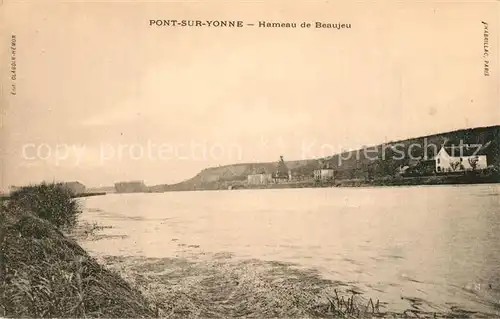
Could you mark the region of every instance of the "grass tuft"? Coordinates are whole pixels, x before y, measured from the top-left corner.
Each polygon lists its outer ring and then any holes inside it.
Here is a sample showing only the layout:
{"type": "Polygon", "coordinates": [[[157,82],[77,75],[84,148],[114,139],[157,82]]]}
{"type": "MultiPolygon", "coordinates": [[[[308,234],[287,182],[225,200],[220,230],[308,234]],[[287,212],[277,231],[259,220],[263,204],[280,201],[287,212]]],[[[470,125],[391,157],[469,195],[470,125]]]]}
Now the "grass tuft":
{"type": "Polygon", "coordinates": [[[61,229],[72,229],[77,223],[79,214],[82,212],[78,201],[74,198],[71,190],[66,187],[61,183],[40,183],[42,184],[26,186],[12,192],[7,203],[7,208],[13,211],[31,212],[37,216],[48,221],[55,226],[61,229]]]}

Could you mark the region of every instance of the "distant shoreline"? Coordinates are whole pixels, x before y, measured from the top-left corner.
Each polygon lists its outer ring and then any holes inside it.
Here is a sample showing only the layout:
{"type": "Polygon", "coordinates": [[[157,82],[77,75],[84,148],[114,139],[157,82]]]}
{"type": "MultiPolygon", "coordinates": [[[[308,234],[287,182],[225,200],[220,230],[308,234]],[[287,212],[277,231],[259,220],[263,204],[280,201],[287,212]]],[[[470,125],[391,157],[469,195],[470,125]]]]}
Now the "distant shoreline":
{"type": "Polygon", "coordinates": [[[403,186],[420,186],[443,185],[465,185],[488,184],[495,184],[500,183],[500,176],[496,175],[487,176],[467,175],[458,175],[454,176],[433,176],[411,177],[388,178],[367,180],[357,179],[351,179],[339,180],[328,183],[323,183],[311,181],[304,181],[280,184],[252,185],[244,184],[235,182],[233,185],[220,185],[214,184],[196,188],[176,189],[154,192],[153,193],[173,192],[182,191],[199,191],[222,190],[264,189],[279,189],[302,188],[322,188],[345,187],[380,187],[403,186]]]}
{"type": "Polygon", "coordinates": [[[178,183],[153,185],[149,187],[151,192],[208,190],[237,189],[272,189],[289,188],[336,187],[385,186],[495,183],[500,182],[500,125],[463,129],[395,141],[386,142],[357,150],[346,151],[320,158],[305,158],[298,160],[284,160],[282,155],[277,162],[238,163],[202,169],[197,175],[178,183]],[[481,145],[483,166],[479,167],[465,167],[461,169],[446,170],[448,175],[442,175],[441,166],[431,162],[439,154],[438,150],[447,145],[481,145]],[[334,181],[326,184],[315,183],[313,179],[318,170],[324,168],[333,170],[334,181]],[[288,176],[281,176],[279,180],[287,180],[276,184],[268,177],[279,172],[288,172],[288,176]],[[263,182],[265,179],[270,185],[247,185],[253,182],[263,182]],[[452,175],[459,172],[467,176],[463,177],[452,175]],[[404,150],[402,157],[399,150],[404,150]],[[370,150],[370,155],[365,151],[370,150]]]}

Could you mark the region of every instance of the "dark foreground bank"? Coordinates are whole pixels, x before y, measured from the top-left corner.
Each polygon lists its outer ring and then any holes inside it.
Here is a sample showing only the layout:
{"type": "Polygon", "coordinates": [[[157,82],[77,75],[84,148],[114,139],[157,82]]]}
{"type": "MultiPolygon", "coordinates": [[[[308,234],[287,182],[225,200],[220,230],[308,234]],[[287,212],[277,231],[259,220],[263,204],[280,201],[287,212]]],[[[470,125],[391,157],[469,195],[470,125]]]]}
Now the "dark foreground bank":
{"type": "Polygon", "coordinates": [[[0,316],[13,317],[154,317],[155,313],[144,296],[117,274],[107,269],[90,256],[73,240],[65,236],[63,232],[72,232],[77,224],[81,208],[78,201],[69,190],[59,183],[44,183],[37,185],[30,185],[12,192],[7,200],[0,203],[0,316]]]}
{"type": "Polygon", "coordinates": [[[10,317],[154,317],[155,313],[142,294],[119,276],[98,263],[75,242],[69,239],[49,222],[41,219],[28,212],[1,211],[0,216],[0,315],[10,317]]]}

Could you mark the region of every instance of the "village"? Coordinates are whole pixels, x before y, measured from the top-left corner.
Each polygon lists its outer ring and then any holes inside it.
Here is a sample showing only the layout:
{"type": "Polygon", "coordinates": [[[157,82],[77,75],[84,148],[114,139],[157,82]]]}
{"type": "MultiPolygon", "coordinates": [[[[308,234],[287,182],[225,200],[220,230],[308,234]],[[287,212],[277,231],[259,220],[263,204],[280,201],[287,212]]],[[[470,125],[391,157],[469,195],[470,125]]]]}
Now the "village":
{"type": "MultiPolygon", "coordinates": [[[[485,150],[466,144],[456,146],[448,146],[442,145],[438,153],[430,159],[410,159],[405,161],[407,165],[400,165],[381,179],[394,178],[401,178],[399,179],[431,176],[440,176],[440,177],[465,175],[469,173],[481,173],[493,168],[493,166],[488,164],[488,159],[485,150]]],[[[256,172],[247,176],[246,184],[249,188],[264,185],[274,185],[296,183],[313,186],[333,186],[349,180],[348,178],[339,177],[337,173],[342,170],[342,167],[333,168],[331,164],[323,160],[318,160],[318,165],[310,176],[295,173],[287,168],[282,155],[273,172],[266,171],[256,172]]],[[[372,181],[374,178],[368,170],[363,178],[372,181]]]]}
{"type": "MultiPolygon", "coordinates": [[[[372,163],[356,170],[338,166],[334,167],[331,162],[323,159],[318,159],[314,167],[295,169],[289,168],[282,155],[274,165],[263,165],[259,168],[254,168],[248,174],[222,174],[214,173],[208,176],[201,177],[198,181],[190,184],[179,183],[165,187],[149,186],[142,180],[116,182],[113,186],[96,188],[88,188],[82,183],[78,181],[67,182],[63,183],[76,197],[83,197],[101,195],[109,193],[144,193],[174,191],[212,190],[261,189],[272,188],[303,188],[345,186],[394,185],[439,184],[459,183],[492,182],[497,181],[498,173],[494,166],[490,164],[484,148],[480,149],[463,143],[462,145],[442,145],[437,153],[429,159],[408,159],[402,164],[392,168],[390,172],[384,171],[377,175],[373,173],[372,163]]],[[[8,191],[12,192],[20,188],[12,185],[8,191]]],[[[4,198],[9,194],[2,194],[4,198]]]]}
{"type": "Polygon", "coordinates": [[[318,167],[313,171],[313,175],[309,176],[295,172],[288,168],[282,155],[274,169],[270,171],[263,169],[259,172],[255,171],[251,174],[247,176],[246,184],[250,187],[264,185],[276,185],[294,183],[320,182],[333,183],[335,171],[329,164],[322,161],[318,161],[318,167]]]}

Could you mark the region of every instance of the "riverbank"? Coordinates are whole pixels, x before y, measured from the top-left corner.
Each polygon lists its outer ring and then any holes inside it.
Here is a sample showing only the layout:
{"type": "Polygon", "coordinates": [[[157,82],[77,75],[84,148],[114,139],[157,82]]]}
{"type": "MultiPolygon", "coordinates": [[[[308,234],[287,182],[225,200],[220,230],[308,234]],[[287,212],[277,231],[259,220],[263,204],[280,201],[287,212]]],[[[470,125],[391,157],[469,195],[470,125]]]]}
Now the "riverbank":
{"type": "Polygon", "coordinates": [[[444,185],[485,184],[500,183],[500,179],[498,175],[485,176],[469,175],[436,175],[434,176],[406,177],[386,178],[367,180],[341,180],[336,182],[331,186],[342,187],[355,187],[378,186],[411,186],[434,185],[444,185]]]}
{"type": "Polygon", "coordinates": [[[460,174],[455,175],[437,175],[427,176],[405,177],[400,176],[396,177],[388,177],[368,179],[339,179],[332,181],[319,181],[309,180],[253,185],[243,182],[208,183],[191,188],[175,189],[166,190],[166,192],[185,191],[231,190],[246,189],[279,189],[302,188],[342,187],[372,187],[395,186],[411,186],[434,185],[443,185],[486,184],[500,183],[500,174],[480,175],[474,175],[470,174],[466,175],[460,174]]]}
{"type": "Polygon", "coordinates": [[[101,265],[74,241],[66,236],[49,222],[34,216],[31,212],[2,209],[0,216],[0,315],[6,317],[155,317],[155,313],[142,293],[133,287],[116,273],[101,265]]]}

